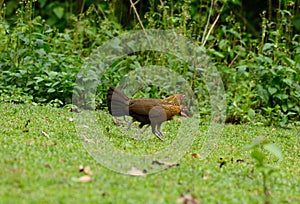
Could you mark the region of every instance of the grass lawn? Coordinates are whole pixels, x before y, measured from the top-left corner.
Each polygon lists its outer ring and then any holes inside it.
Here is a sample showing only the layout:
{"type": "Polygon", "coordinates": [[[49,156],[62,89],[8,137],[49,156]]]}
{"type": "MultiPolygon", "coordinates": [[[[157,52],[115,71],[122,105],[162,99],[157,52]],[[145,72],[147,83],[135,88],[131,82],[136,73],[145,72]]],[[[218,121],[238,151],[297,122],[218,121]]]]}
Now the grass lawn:
{"type": "MultiPolygon", "coordinates": [[[[68,108],[60,109],[48,107],[0,103],[0,110],[1,115],[0,124],[0,203],[156,203],[177,203],[182,196],[191,194],[200,203],[265,203],[267,198],[264,193],[262,172],[256,166],[256,162],[251,156],[251,151],[245,151],[244,146],[251,143],[256,136],[264,137],[279,146],[283,154],[283,159],[279,160],[267,151],[263,151],[266,155],[266,165],[276,170],[273,174],[267,177],[268,197],[270,203],[300,203],[300,160],[299,127],[284,128],[241,125],[226,125],[215,149],[206,159],[202,160],[191,155],[199,153],[203,138],[199,134],[192,145],[179,161],[180,165],[171,167],[161,172],[142,176],[131,176],[117,173],[99,164],[89,153],[83,145],[83,140],[76,132],[73,118],[76,113],[68,112],[68,108]],[[80,165],[91,167],[92,174],[77,171],[80,165]],[[80,182],[78,179],[85,175],[91,177],[91,182],[80,182]]],[[[155,137],[145,140],[134,140],[117,136],[110,140],[119,147],[127,147],[126,151],[145,150],[167,143],[169,141],[161,142],[155,137]]],[[[99,112],[99,120],[104,119],[110,126],[105,127],[107,131],[117,132],[117,129],[105,112],[99,112]]],[[[163,130],[177,124],[175,120],[164,123],[163,130]]]]}

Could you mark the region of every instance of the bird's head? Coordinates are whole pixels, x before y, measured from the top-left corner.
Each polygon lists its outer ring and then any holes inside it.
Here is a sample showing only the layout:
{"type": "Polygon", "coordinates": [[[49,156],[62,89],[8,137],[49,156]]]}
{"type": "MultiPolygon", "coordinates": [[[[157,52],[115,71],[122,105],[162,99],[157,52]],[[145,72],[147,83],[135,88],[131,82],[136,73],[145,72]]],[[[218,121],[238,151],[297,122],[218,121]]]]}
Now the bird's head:
{"type": "Polygon", "coordinates": [[[174,94],[174,96],[179,103],[183,100],[187,98],[186,97],[184,94],[174,94]]]}
{"type": "Polygon", "coordinates": [[[165,101],[163,102],[174,105],[179,106],[181,105],[181,101],[185,99],[187,97],[183,94],[176,94],[172,95],[162,100],[165,101]]]}
{"type": "Polygon", "coordinates": [[[190,115],[190,111],[188,107],[184,105],[180,105],[180,115],[185,117],[189,118],[191,114],[190,115]]]}

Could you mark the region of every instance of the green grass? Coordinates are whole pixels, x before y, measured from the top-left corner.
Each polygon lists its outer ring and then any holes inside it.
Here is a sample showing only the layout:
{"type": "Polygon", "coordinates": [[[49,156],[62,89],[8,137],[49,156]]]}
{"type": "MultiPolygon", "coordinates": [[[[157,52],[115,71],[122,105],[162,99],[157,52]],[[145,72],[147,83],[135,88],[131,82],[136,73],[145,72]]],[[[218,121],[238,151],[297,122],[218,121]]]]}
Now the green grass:
{"type": "MultiPolygon", "coordinates": [[[[89,154],[83,145],[83,141],[76,133],[74,122],[69,118],[74,118],[74,113],[68,112],[67,108],[59,109],[42,106],[20,105],[1,103],[0,108],[1,117],[0,124],[0,203],[139,203],[175,203],[182,194],[191,193],[201,203],[264,203],[265,199],[262,176],[249,152],[243,150],[244,146],[251,143],[256,136],[263,136],[280,147],[284,156],[281,161],[266,152],[267,158],[266,164],[277,170],[267,179],[267,185],[271,194],[270,203],[300,203],[299,170],[300,162],[299,127],[292,127],[288,129],[242,125],[226,125],[219,141],[214,151],[204,160],[192,157],[190,153],[199,153],[203,138],[199,134],[188,152],[182,156],[179,166],[171,167],[167,170],[141,177],[131,176],[116,173],[97,163],[89,154]],[[80,183],[75,180],[85,174],[78,171],[79,165],[90,166],[93,172],[91,183],[80,183]],[[227,163],[220,168],[220,158],[227,163]],[[40,132],[48,133],[49,138],[40,132]],[[24,126],[29,119],[28,127],[24,126]],[[239,159],[245,162],[235,162],[239,159]]],[[[138,147],[139,151],[154,150],[153,144],[163,146],[164,143],[160,142],[155,136],[142,140],[135,140],[121,137],[117,135],[117,129],[107,114],[99,111],[99,119],[105,118],[106,129],[117,136],[111,140],[118,148],[130,147],[128,151],[138,147]]],[[[170,129],[178,124],[174,121],[169,121],[162,127],[172,137],[170,129]]],[[[205,130],[206,126],[198,128],[205,130]]]]}

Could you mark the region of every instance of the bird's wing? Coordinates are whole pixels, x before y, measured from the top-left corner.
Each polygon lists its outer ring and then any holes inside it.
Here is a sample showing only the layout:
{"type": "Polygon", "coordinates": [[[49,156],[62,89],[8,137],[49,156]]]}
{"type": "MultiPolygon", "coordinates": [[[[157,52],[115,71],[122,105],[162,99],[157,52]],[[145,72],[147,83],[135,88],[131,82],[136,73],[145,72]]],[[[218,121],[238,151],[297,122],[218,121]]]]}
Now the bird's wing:
{"type": "Polygon", "coordinates": [[[170,114],[168,110],[166,110],[161,106],[155,106],[150,110],[149,114],[149,118],[152,124],[154,121],[154,123],[158,123],[166,121],[168,116],[166,115],[169,114],[170,114]]]}
{"type": "Polygon", "coordinates": [[[173,116],[180,114],[181,108],[180,110],[180,106],[171,105],[167,105],[163,104],[162,106],[165,110],[165,111],[167,114],[167,119],[169,120],[173,118],[173,116]]]}
{"type": "Polygon", "coordinates": [[[135,100],[130,100],[129,107],[130,114],[147,115],[149,115],[150,110],[154,107],[158,105],[159,105],[160,101],[159,99],[133,99],[135,100]]]}

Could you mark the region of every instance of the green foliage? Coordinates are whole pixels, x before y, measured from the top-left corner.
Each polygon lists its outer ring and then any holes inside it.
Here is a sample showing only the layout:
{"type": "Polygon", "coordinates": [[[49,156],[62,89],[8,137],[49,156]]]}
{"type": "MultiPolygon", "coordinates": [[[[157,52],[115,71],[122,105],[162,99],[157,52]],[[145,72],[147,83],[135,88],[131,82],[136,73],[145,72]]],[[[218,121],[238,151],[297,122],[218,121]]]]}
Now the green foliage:
{"type": "MultiPolygon", "coordinates": [[[[209,51],[217,61],[218,66],[223,74],[223,79],[228,95],[228,122],[252,122],[256,123],[259,121],[267,125],[273,124],[282,126],[290,122],[299,120],[299,90],[298,85],[300,80],[299,76],[299,57],[298,52],[299,46],[299,35],[293,35],[291,31],[287,33],[283,31],[292,29],[290,23],[293,17],[290,13],[279,10],[280,16],[277,22],[270,22],[264,18],[262,20],[263,24],[262,43],[258,39],[254,39],[249,35],[245,34],[240,28],[240,24],[229,25],[229,28],[223,26],[218,35],[221,40],[217,42],[218,47],[215,46],[209,51]],[[264,115],[264,119],[260,118],[264,115]]],[[[229,22],[235,22],[233,15],[228,17],[229,22]]]]}
{"type": "Polygon", "coordinates": [[[244,150],[251,150],[251,157],[255,160],[257,164],[256,167],[262,174],[262,178],[263,182],[262,181],[263,187],[263,191],[265,195],[265,203],[269,203],[270,196],[269,189],[267,186],[267,180],[271,179],[269,178],[275,171],[275,169],[266,165],[266,161],[267,155],[266,153],[262,151],[262,148],[267,151],[280,160],[282,160],[283,156],[281,151],[279,147],[273,143],[269,143],[266,139],[262,137],[258,137],[253,140],[252,144],[246,146],[244,150]]]}
{"type": "MultiPolygon", "coordinates": [[[[122,35],[125,27],[141,28],[152,29],[173,29],[191,39],[198,45],[206,50],[213,64],[217,67],[221,74],[227,97],[227,122],[236,123],[249,123],[284,126],[288,123],[299,121],[300,103],[300,52],[299,35],[296,31],[297,27],[297,5],[287,1],[280,1],[279,6],[268,1],[269,6],[261,5],[261,17],[257,17],[251,22],[247,22],[248,16],[243,16],[242,10],[250,10],[238,0],[231,1],[201,1],[201,5],[196,0],[186,1],[149,1],[146,8],[141,9],[140,4],[135,4],[138,11],[132,21],[132,12],[128,18],[129,22],[120,25],[118,19],[127,14],[126,8],[133,8],[129,1],[98,2],[92,1],[63,2],[42,0],[36,1],[21,1],[17,7],[15,0],[11,0],[2,5],[0,9],[0,71],[0,86],[2,94],[1,100],[8,100],[11,95],[11,101],[26,102],[30,101],[47,103],[56,100],[60,101],[65,104],[70,102],[74,88],[81,89],[75,86],[75,79],[85,60],[95,49],[115,36],[122,35]],[[261,22],[261,31],[247,32],[253,22],[261,22]],[[124,13],[118,14],[117,9],[118,3],[125,6],[124,13]],[[136,21],[138,16],[142,21],[136,21]]],[[[98,79],[102,83],[97,89],[96,101],[98,109],[106,107],[105,96],[108,86],[115,85],[129,73],[134,70],[151,64],[162,65],[181,75],[188,81],[199,101],[202,116],[210,115],[209,97],[201,72],[170,55],[151,52],[139,52],[119,59],[98,79]]],[[[135,97],[163,97],[168,94],[148,83],[143,83],[144,87],[149,86],[136,93],[135,97]]],[[[253,11],[246,15],[251,15],[258,12],[253,11]]],[[[90,79],[81,79],[86,81],[90,79]]]]}
{"type": "Polygon", "coordinates": [[[8,102],[13,103],[32,103],[33,99],[33,96],[29,95],[26,93],[24,93],[22,88],[19,88],[15,86],[17,85],[13,85],[3,86],[1,83],[0,86],[0,101],[8,102]]]}
{"type": "Polygon", "coordinates": [[[39,17],[37,17],[26,24],[21,21],[13,28],[7,27],[5,31],[3,26],[1,26],[1,33],[6,32],[8,33],[0,39],[5,46],[1,47],[0,66],[2,71],[0,76],[2,87],[7,86],[8,90],[13,83],[16,87],[23,89],[23,92],[33,96],[34,100],[38,102],[46,102],[57,98],[66,102],[70,102],[70,95],[72,92],[74,85],[74,80],[82,59],[71,53],[72,49],[72,41],[68,34],[57,35],[55,31],[45,25],[39,17]]]}
{"type": "MultiPolygon", "coordinates": [[[[75,84],[76,76],[84,61],[83,55],[89,54],[92,47],[101,43],[114,35],[118,31],[117,25],[104,20],[98,30],[95,30],[94,24],[99,22],[101,18],[92,19],[92,17],[87,18],[80,21],[74,21],[74,28],[69,32],[60,33],[57,29],[51,27],[39,16],[33,17],[34,10],[33,7],[34,1],[22,1],[17,12],[17,18],[13,24],[9,24],[4,17],[1,19],[0,30],[1,39],[0,40],[1,45],[0,50],[0,83],[1,91],[6,94],[0,98],[6,101],[25,102],[32,101],[42,103],[58,100],[64,104],[71,103],[71,99],[75,84]],[[116,30],[112,32],[108,31],[109,27],[116,26],[116,30]],[[99,38],[97,32],[102,32],[99,38]],[[74,29],[78,26],[79,29],[74,29]],[[86,50],[85,46],[89,47],[86,50]]],[[[95,14],[91,12],[87,15],[93,16],[95,14]]]]}
{"type": "MultiPolygon", "coordinates": [[[[83,139],[77,133],[72,120],[77,113],[68,111],[68,108],[53,108],[46,106],[36,106],[25,104],[0,103],[0,111],[2,115],[0,122],[0,144],[0,163],[3,168],[0,173],[0,203],[133,203],[175,203],[182,193],[189,192],[201,203],[226,203],[241,204],[264,203],[264,193],[262,188],[262,173],[253,165],[254,161],[249,153],[243,150],[244,145],[249,144],[256,135],[266,135],[270,141],[274,141],[284,152],[285,157],[281,162],[277,162],[277,158],[263,149],[259,148],[266,156],[264,162],[280,169],[268,177],[267,185],[271,191],[270,203],[298,203],[300,199],[299,179],[299,168],[300,162],[298,158],[299,152],[299,130],[297,126],[289,129],[243,125],[225,125],[223,134],[209,157],[203,160],[193,157],[190,153],[199,153],[199,147],[205,140],[205,133],[208,127],[201,126],[195,140],[188,153],[184,154],[179,161],[180,165],[172,167],[160,172],[142,177],[135,177],[117,173],[101,165],[92,157],[84,146],[83,139]],[[80,165],[89,166],[93,172],[91,182],[87,183],[75,182],[85,173],[77,171],[80,165]],[[218,161],[221,156],[227,163],[220,169],[218,161]],[[49,136],[43,135],[42,131],[49,136]]],[[[110,141],[115,147],[125,152],[134,152],[143,154],[154,153],[166,144],[154,137],[149,129],[141,136],[147,140],[131,139],[120,135],[120,126],[114,125],[111,116],[105,111],[96,111],[98,127],[104,132],[109,132],[112,137],[110,141]]],[[[162,128],[167,131],[166,136],[167,141],[172,141],[173,134],[169,131],[179,124],[175,121],[168,121],[162,128]]]]}

